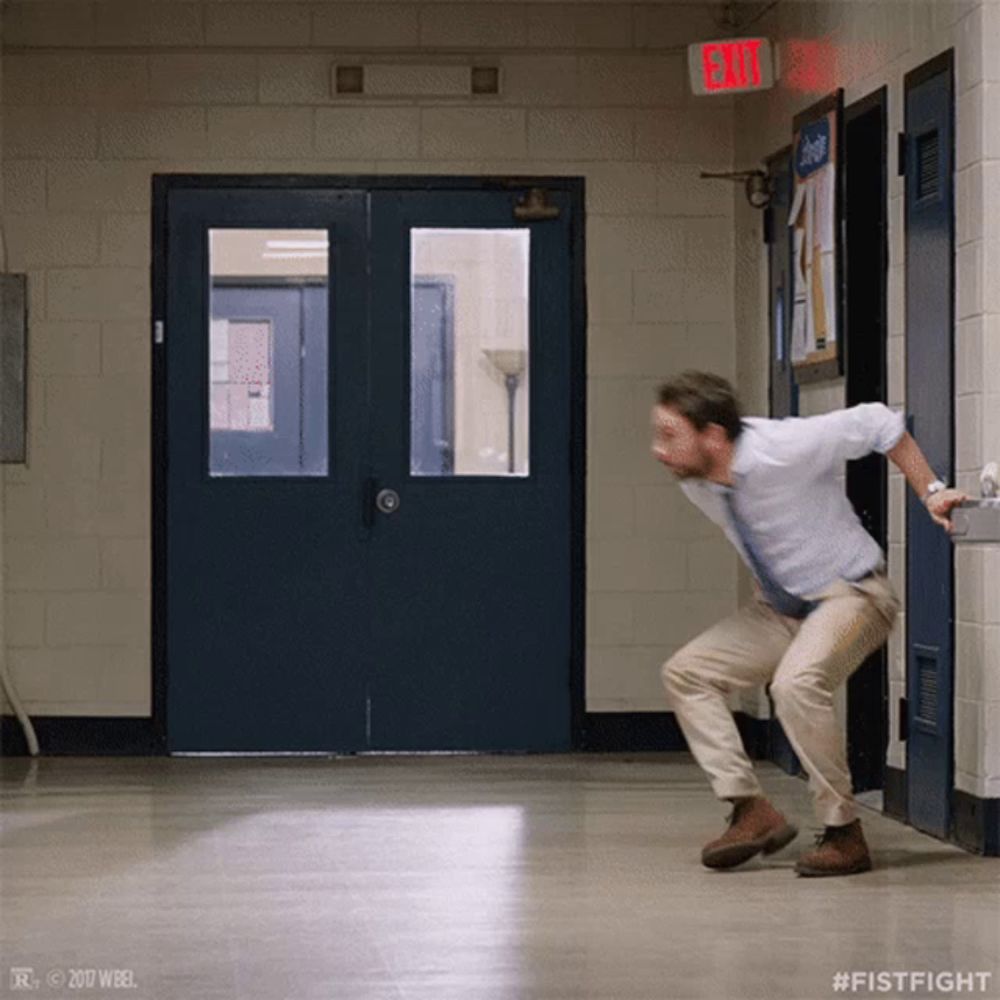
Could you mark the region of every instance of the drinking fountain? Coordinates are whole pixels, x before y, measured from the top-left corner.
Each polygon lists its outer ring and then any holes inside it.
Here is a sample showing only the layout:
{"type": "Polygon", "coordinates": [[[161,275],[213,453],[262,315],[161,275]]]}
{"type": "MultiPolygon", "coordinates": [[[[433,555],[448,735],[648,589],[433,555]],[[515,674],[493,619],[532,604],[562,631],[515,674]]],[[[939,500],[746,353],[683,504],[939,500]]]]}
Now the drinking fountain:
{"type": "Polygon", "coordinates": [[[969,543],[1000,542],[1000,469],[997,462],[990,462],[984,468],[980,476],[981,497],[964,502],[952,510],[951,517],[953,528],[952,539],[957,543],[969,543]]]}

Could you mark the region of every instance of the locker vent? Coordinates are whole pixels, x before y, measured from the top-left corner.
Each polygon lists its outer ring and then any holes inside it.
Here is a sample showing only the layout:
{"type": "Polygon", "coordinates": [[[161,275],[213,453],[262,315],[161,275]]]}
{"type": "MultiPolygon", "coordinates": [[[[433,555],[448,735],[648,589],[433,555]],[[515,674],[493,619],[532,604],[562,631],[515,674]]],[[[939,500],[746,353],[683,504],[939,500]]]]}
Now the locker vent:
{"type": "Polygon", "coordinates": [[[938,196],[940,188],[939,132],[934,130],[917,137],[917,198],[921,200],[938,196]]]}
{"type": "Polygon", "coordinates": [[[936,649],[925,647],[915,650],[915,662],[917,674],[917,695],[916,716],[923,725],[936,728],[938,715],[938,657],[936,649]]]}

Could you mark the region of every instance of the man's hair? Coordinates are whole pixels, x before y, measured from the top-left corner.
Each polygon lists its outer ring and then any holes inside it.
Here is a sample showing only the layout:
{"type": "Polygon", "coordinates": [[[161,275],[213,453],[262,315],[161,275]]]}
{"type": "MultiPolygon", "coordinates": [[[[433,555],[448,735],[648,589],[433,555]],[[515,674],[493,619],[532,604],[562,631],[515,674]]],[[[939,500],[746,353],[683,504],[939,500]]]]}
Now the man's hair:
{"type": "Polygon", "coordinates": [[[742,431],[740,404],[730,383],[722,377],[710,373],[688,370],[660,385],[658,389],[658,404],[672,407],[690,421],[698,431],[703,431],[711,422],[723,427],[730,441],[735,441],[742,431]]]}

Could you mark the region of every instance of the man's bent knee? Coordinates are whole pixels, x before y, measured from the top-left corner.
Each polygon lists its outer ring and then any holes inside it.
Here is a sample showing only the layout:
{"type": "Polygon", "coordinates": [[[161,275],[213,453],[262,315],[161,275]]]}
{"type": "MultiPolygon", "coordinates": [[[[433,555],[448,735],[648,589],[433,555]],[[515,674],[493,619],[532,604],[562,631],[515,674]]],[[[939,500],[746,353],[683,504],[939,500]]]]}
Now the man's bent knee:
{"type": "Polygon", "coordinates": [[[800,674],[792,678],[777,678],[770,684],[769,693],[774,703],[776,712],[779,717],[788,711],[804,707],[817,707],[829,703],[832,697],[831,692],[826,689],[818,679],[807,674],[800,674]]]}
{"type": "Polygon", "coordinates": [[[661,678],[664,686],[669,694],[683,694],[689,692],[695,687],[703,686],[703,681],[697,667],[697,661],[686,655],[682,650],[663,664],[661,668],[661,678]]]}

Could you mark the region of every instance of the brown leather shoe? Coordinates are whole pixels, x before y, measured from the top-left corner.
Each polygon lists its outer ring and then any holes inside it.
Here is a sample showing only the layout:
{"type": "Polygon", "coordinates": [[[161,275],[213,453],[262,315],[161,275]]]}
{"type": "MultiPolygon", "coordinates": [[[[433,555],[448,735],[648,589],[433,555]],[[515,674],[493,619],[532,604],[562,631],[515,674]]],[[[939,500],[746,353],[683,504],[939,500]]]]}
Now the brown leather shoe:
{"type": "Polygon", "coordinates": [[[730,826],[721,837],[707,844],[702,850],[702,863],[707,867],[717,869],[728,869],[743,863],[759,853],[772,854],[787,845],[797,835],[798,830],[762,796],[735,800],[733,812],[729,818],[730,826]]]}
{"type": "Polygon", "coordinates": [[[811,877],[846,875],[869,871],[872,867],[872,860],[861,827],[860,820],[856,820],[844,826],[827,826],[822,834],[816,838],[816,848],[802,855],[795,866],[797,875],[811,877]]]}

